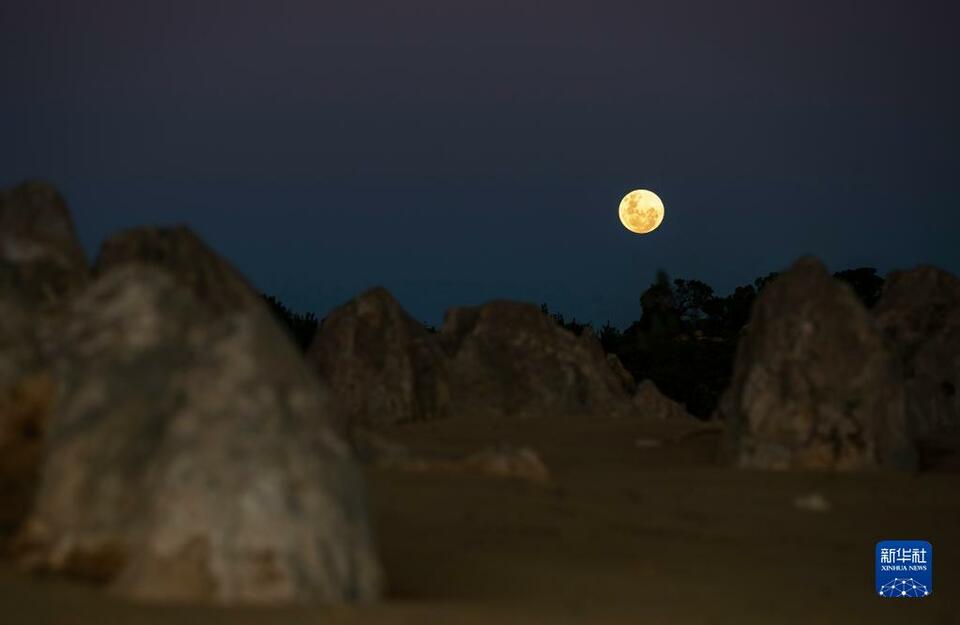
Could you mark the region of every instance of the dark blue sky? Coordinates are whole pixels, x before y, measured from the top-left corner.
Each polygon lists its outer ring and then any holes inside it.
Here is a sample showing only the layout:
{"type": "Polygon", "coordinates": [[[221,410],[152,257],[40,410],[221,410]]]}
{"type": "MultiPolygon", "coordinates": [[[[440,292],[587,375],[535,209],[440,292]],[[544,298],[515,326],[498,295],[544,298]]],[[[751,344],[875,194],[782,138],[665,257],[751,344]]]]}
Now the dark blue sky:
{"type": "Polygon", "coordinates": [[[65,191],[90,255],[108,233],[137,224],[187,222],[242,269],[260,288],[319,315],[373,284],[387,285],[416,317],[437,323],[446,307],[504,296],[542,302],[577,318],[622,325],[639,315],[638,295],[661,267],[677,277],[700,277],[723,292],[812,252],[833,269],[872,264],[883,271],[929,261],[960,272],[958,164],[960,93],[960,2],[929,0],[666,0],[657,2],[387,1],[328,2],[295,0],[199,2],[4,0],[0,5],[0,185],[35,176],[53,181],[65,191]],[[633,236],[619,225],[616,210],[621,195],[637,186],[657,190],[668,208],[664,224],[653,236],[633,236]]]}

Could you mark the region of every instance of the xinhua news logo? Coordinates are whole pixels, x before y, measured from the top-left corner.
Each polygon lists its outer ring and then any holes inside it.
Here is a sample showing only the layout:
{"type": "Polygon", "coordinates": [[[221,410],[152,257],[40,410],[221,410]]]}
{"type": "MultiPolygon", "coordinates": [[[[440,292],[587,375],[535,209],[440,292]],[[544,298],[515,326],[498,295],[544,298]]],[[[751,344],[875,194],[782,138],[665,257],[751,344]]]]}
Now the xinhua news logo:
{"type": "Polygon", "coordinates": [[[887,598],[922,598],[931,595],[933,591],[933,550],[930,542],[915,540],[877,542],[875,555],[876,569],[875,581],[877,595],[887,598]]]}

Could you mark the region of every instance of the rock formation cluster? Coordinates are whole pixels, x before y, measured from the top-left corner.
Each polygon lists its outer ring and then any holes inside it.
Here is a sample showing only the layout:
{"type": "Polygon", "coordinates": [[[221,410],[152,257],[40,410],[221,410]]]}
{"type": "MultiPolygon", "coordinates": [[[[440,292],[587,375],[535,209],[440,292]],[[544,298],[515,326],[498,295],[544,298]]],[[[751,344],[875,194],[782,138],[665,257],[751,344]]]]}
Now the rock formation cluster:
{"type": "MultiPolygon", "coordinates": [[[[48,184],[28,183],[0,193],[0,489],[0,539],[24,567],[94,579],[123,596],[150,600],[255,603],[369,601],[381,596],[384,582],[373,539],[360,460],[383,467],[475,473],[546,483],[552,477],[536,451],[527,447],[495,446],[456,460],[417,457],[375,433],[381,429],[437,419],[632,418],[674,422],[692,419],[684,406],[664,396],[650,379],[637,381],[588,329],[577,336],[532,304],[502,300],[449,310],[438,332],[413,319],[385,289],[374,287],[326,316],[305,358],[283,331],[262,298],[239,272],[187,228],[138,228],[106,239],[93,266],[88,264],[63,197],[48,184]]],[[[934,267],[891,273],[877,306],[868,311],[848,285],[831,276],[817,259],[802,258],[761,290],[738,345],[732,379],[716,413],[726,433],[724,451],[736,466],[753,469],[914,469],[919,442],[960,431],[960,279],[934,267]]]]}
{"type": "Polygon", "coordinates": [[[916,466],[916,443],[922,438],[958,429],[960,408],[956,392],[960,368],[960,282],[956,277],[929,266],[892,274],[874,311],[867,311],[848,286],[832,277],[818,260],[804,257],[763,289],[753,307],[748,328],[738,346],[732,382],[721,402],[720,414],[728,429],[728,450],[736,463],[743,467],[783,469],[798,468],[847,470],[873,468],[912,469],[916,466]]]}

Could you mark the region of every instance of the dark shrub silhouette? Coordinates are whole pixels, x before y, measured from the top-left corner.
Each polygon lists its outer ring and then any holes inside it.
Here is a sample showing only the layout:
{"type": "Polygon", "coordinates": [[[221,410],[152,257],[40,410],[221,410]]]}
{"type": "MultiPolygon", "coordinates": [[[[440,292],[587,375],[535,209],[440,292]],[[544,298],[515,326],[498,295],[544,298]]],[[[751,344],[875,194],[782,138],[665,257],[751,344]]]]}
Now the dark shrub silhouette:
{"type": "Polygon", "coordinates": [[[863,267],[836,272],[834,277],[848,283],[861,301],[868,309],[873,308],[879,299],[885,282],[885,279],[877,274],[877,270],[872,267],[863,267]]]}
{"type": "Polygon", "coordinates": [[[304,353],[308,349],[317,329],[321,323],[313,313],[298,313],[293,311],[272,295],[261,294],[268,304],[276,317],[298,345],[304,353]]]}
{"type": "Polygon", "coordinates": [[[642,309],[642,315],[639,323],[640,331],[648,338],[653,339],[670,337],[682,330],[682,321],[676,298],[668,276],[665,271],[660,270],[657,274],[655,282],[641,295],[640,301],[642,309]]]}
{"type": "Polygon", "coordinates": [[[706,317],[709,302],[715,298],[713,288],[700,280],[690,279],[675,279],[674,284],[674,294],[676,302],[677,311],[682,321],[686,323],[694,323],[706,317]]]}
{"type": "Polygon", "coordinates": [[[541,306],[541,311],[546,315],[550,317],[559,325],[569,330],[579,337],[587,327],[593,327],[588,323],[578,323],[575,317],[569,322],[565,321],[564,315],[560,313],[551,313],[547,304],[543,303],[541,306]]]}

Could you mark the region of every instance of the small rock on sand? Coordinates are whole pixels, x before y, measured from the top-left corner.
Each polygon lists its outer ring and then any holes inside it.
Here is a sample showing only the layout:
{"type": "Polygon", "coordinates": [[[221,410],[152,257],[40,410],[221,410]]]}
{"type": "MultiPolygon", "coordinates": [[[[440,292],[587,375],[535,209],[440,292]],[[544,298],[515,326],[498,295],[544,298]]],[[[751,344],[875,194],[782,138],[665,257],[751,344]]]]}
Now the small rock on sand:
{"type": "Polygon", "coordinates": [[[652,449],[661,447],[663,445],[663,441],[661,439],[651,438],[641,438],[643,437],[635,439],[634,443],[637,448],[642,449],[652,449]]]}
{"type": "Polygon", "coordinates": [[[550,472],[536,451],[528,447],[515,448],[508,446],[486,448],[466,458],[463,462],[463,467],[493,476],[513,478],[534,482],[545,482],[550,480],[550,472]]]}
{"type": "Polygon", "coordinates": [[[822,513],[830,511],[832,506],[828,500],[821,494],[816,492],[805,495],[799,496],[794,499],[794,506],[799,509],[810,512],[822,513]]]}

